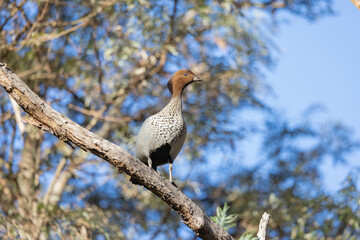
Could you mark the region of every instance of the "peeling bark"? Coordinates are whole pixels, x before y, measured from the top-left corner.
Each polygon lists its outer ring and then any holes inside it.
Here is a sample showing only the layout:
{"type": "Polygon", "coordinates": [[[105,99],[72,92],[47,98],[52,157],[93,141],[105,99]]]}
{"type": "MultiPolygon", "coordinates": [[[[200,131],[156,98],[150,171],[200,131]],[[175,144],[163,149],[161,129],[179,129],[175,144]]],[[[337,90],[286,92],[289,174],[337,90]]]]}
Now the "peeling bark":
{"type": "Polygon", "coordinates": [[[159,174],[156,174],[154,170],[146,166],[139,160],[125,150],[114,144],[85,129],[65,116],[57,112],[42,100],[14,73],[2,63],[0,63],[0,84],[33,120],[29,122],[41,129],[49,132],[70,145],[75,145],[98,156],[120,170],[131,176],[136,178],[142,185],[160,198],[182,217],[184,223],[197,234],[200,238],[212,240],[219,239],[234,239],[228,233],[217,225],[190,199],[186,196],[177,188],[172,185],[169,181],[159,174]]]}

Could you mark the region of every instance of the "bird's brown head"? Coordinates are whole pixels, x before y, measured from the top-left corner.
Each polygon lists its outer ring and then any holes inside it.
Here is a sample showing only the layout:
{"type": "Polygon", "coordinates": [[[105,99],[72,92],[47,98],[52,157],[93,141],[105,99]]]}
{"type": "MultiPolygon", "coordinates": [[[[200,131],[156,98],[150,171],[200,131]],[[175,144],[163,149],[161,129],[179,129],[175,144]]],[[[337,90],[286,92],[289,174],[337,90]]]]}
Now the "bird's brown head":
{"type": "Polygon", "coordinates": [[[177,96],[181,96],[182,93],[185,88],[190,84],[194,82],[203,81],[197,77],[194,73],[188,70],[184,69],[180,70],[178,70],[170,79],[167,85],[168,88],[173,97],[177,96]]]}

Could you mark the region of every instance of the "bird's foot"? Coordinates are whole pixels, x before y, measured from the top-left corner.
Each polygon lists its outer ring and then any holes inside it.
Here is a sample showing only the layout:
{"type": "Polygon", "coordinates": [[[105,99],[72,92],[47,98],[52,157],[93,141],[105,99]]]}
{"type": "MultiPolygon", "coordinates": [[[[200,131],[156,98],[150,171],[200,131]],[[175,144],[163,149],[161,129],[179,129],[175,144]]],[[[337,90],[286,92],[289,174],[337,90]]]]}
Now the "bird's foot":
{"type": "Polygon", "coordinates": [[[171,184],[177,188],[178,188],[178,187],[173,180],[172,182],[171,180],[171,184]]]}
{"type": "Polygon", "coordinates": [[[150,157],[148,157],[148,165],[151,169],[152,167],[152,161],[150,157]]]}

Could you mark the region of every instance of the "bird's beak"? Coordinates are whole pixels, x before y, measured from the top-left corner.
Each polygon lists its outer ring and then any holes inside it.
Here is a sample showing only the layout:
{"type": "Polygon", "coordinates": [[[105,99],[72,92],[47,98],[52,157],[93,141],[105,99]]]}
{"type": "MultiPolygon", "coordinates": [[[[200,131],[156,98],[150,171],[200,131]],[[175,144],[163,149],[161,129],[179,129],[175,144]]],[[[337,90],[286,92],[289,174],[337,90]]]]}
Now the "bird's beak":
{"type": "Polygon", "coordinates": [[[194,76],[193,81],[194,82],[195,82],[204,81],[196,76],[194,76]]]}

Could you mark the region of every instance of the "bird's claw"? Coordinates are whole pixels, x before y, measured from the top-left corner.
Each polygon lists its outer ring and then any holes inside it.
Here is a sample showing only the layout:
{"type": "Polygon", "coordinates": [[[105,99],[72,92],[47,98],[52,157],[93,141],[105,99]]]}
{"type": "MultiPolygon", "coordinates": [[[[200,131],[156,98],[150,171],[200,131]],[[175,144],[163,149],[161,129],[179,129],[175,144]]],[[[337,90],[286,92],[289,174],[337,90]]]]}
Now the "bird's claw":
{"type": "Polygon", "coordinates": [[[178,188],[178,187],[173,180],[172,182],[171,180],[171,184],[177,188],[178,188]]]}

